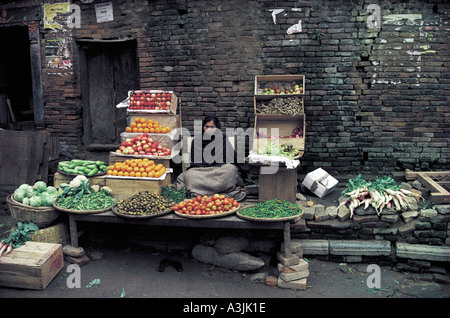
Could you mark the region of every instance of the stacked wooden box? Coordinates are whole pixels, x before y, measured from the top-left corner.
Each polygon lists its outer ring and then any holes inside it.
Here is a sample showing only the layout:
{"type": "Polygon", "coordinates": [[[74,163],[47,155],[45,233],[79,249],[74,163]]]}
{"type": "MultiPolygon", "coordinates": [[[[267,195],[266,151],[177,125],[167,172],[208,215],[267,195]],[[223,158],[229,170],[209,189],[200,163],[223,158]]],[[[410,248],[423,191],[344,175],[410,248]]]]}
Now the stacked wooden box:
{"type": "MultiPolygon", "coordinates": [[[[90,177],[90,185],[106,186],[110,187],[115,198],[119,200],[123,200],[128,198],[133,195],[142,191],[147,191],[159,194],[163,186],[169,185],[173,181],[170,166],[172,158],[177,155],[172,148],[176,142],[176,130],[180,125],[180,114],[177,114],[178,99],[173,92],[169,92],[172,94],[172,102],[170,109],[164,110],[133,109],[127,108],[127,117],[128,127],[137,117],[144,118],[148,121],[150,119],[159,121],[165,127],[170,127],[172,132],[165,134],[148,133],[148,135],[162,146],[171,149],[173,153],[169,156],[161,157],[142,155],[130,155],[120,154],[112,151],[109,155],[109,166],[118,162],[123,162],[128,159],[143,158],[147,158],[155,162],[155,164],[161,164],[169,171],[160,178],[127,177],[109,176],[107,175],[90,177]]],[[[70,176],[66,176],[56,173],[54,177],[54,184],[57,188],[61,183],[68,183],[74,178],[70,176]]],[[[128,138],[135,137],[143,133],[123,132],[121,135],[121,143],[128,138]]],[[[138,91],[151,93],[160,91],[147,90],[149,91],[138,91]]],[[[128,93],[131,95],[132,91],[128,93]]]]}
{"type": "MultiPolygon", "coordinates": [[[[138,118],[145,118],[147,122],[150,120],[157,121],[165,127],[170,127],[171,131],[165,134],[159,133],[148,133],[149,137],[158,142],[162,146],[172,150],[171,156],[161,157],[117,154],[119,153],[110,152],[109,161],[109,165],[119,162],[123,162],[128,159],[139,158],[148,158],[158,164],[162,164],[168,171],[165,178],[159,180],[146,178],[128,177],[114,177],[106,176],[106,185],[111,188],[116,198],[120,200],[125,199],[136,193],[143,191],[148,191],[160,194],[162,187],[172,183],[172,175],[170,168],[170,163],[173,157],[177,155],[173,148],[176,143],[176,131],[180,124],[180,114],[177,115],[178,99],[174,92],[168,92],[157,90],[142,90],[138,93],[154,94],[155,93],[169,93],[172,95],[170,108],[165,110],[135,109],[127,108],[127,118],[128,126],[138,118]]],[[[121,135],[121,141],[138,136],[143,133],[123,132],[121,135]]],[[[134,93],[130,90],[129,95],[134,93]]]]}
{"type": "MultiPolygon", "coordinates": [[[[305,146],[305,117],[303,103],[304,103],[305,79],[305,75],[262,75],[255,77],[254,107],[255,115],[255,129],[253,143],[253,150],[258,152],[264,149],[267,143],[271,141],[270,137],[274,134],[279,135],[276,141],[280,146],[283,144],[290,144],[296,149],[300,151],[299,157],[303,157],[305,146]],[[260,113],[258,110],[260,102],[268,103],[275,98],[297,98],[302,106],[300,111],[293,115],[278,113],[260,113]],[[287,93],[282,94],[275,92],[273,95],[264,91],[267,87],[292,85],[293,81],[302,88],[301,93],[287,93]],[[301,127],[302,134],[300,138],[288,138],[296,127],[301,127]],[[260,132],[265,132],[267,136],[262,136],[260,132]]],[[[259,201],[266,201],[275,198],[284,199],[294,203],[297,190],[297,173],[296,169],[288,169],[282,164],[276,173],[272,174],[261,173],[261,169],[259,176],[259,201]]]]}

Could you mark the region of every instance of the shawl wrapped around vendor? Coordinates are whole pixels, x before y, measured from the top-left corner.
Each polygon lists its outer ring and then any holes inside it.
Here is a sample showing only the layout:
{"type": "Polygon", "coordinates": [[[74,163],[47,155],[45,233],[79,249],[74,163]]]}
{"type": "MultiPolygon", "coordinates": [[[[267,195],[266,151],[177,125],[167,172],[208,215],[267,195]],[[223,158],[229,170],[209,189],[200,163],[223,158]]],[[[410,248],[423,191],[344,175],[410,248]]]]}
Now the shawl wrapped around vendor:
{"type": "Polygon", "coordinates": [[[194,193],[202,195],[211,195],[217,193],[229,193],[235,190],[237,184],[242,184],[242,177],[245,173],[240,166],[238,161],[237,154],[226,135],[221,132],[220,127],[220,121],[215,117],[208,117],[203,120],[202,127],[202,133],[195,135],[191,145],[190,154],[190,165],[188,169],[177,178],[177,188],[182,187],[194,193]]]}

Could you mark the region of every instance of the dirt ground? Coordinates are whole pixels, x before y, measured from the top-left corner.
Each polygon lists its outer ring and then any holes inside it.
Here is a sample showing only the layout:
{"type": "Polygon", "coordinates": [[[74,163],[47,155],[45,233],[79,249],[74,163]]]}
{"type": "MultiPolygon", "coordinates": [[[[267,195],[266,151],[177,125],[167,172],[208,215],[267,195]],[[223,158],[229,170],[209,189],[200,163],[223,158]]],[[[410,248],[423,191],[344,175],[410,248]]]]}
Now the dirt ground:
{"type": "MultiPolygon", "coordinates": [[[[80,298],[84,299],[95,298],[169,298],[181,300],[181,305],[191,299],[234,299],[242,301],[246,299],[272,299],[285,300],[299,298],[356,298],[377,299],[400,298],[450,298],[450,284],[439,284],[433,281],[431,274],[406,272],[387,266],[381,266],[381,288],[369,288],[366,284],[372,271],[368,270],[368,264],[360,263],[337,263],[308,257],[310,274],[306,290],[295,290],[269,286],[259,279],[261,274],[278,276],[276,261],[267,261],[268,265],[257,271],[244,273],[213,266],[196,261],[191,256],[189,251],[165,252],[141,245],[124,242],[117,244],[117,240],[86,241],[79,241],[89,257],[98,253],[101,257],[80,267],[80,279],[81,283],[79,288],[69,288],[73,270],[67,270],[70,263],[66,261],[64,267],[44,290],[34,290],[0,287],[0,298],[80,298]],[[165,258],[180,261],[184,270],[180,272],[169,266],[163,273],[158,270],[160,262],[165,258]],[[88,287],[94,280],[100,284],[88,287]]],[[[13,226],[10,216],[0,215],[0,237],[5,237],[5,232],[13,226]]],[[[316,204],[336,204],[340,191],[336,191],[324,200],[314,200],[316,204]]],[[[450,279],[450,265],[447,263],[447,275],[450,279]]],[[[314,197],[306,196],[308,200],[314,197]]]]}
{"type": "MultiPolygon", "coordinates": [[[[162,253],[146,247],[124,243],[119,245],[106,242],[92,242],[83,246],[88,256],[97,254],[101,257],[80,267],[80,287],[70,288],[70,282],[73,282],[73,270],[68,270],[69,263],[65,261],[65,266],[44,290],[34,290],[0,287],[0,298],[131,298],[168,298],[189,299],[204,298],[217,299],[221,298],[244,299],[248,298],[275,299],[316,298],[450,298],[450,284],[440,284],[433,282],[431,275],[400,271],[387,266],[381,266],[381,288],[367,288],[367,282],[371,271],[367,268],[369,264],[357,263],[336,263],[312,258],[308,259],[310,273],[306,290],[295,290],[269,286],[257,279],[258,273],[273,274],[277,272],[274,262],[255,272],[243,273],[201,263],[191,258],[189,252],[162,253]],[[180,261],[184,270],[180,272],[169,266],[163,273],[158,270],[160,261],[165,258],[180,261]],[[94,281],[99,283],[88,287],[94,281]]],[[[0,216],[0,228],[3,232],[10,227],[11,218],[7,216],[0,216]]]]}

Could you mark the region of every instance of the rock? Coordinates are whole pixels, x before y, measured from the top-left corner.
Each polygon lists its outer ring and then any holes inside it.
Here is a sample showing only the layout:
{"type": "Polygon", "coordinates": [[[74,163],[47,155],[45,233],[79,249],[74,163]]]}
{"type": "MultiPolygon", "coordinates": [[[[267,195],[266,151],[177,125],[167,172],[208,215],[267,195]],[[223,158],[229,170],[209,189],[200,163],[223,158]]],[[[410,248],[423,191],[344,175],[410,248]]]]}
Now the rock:
{"type": "Polygon", "coordinates": [[[90,258],[93,262],[94,261],[98,260],[103,259],[104,256],[102,252],[96,251],[89,253],[90,258]]]}
{"type": "Polygon", "coordinates": [[[327,214],[324,206],[322,205],[316,205],[315,210],[315,215],[314,217],[315,221],[321,221],[328,220],[329,218],[328,214],[327,214]]]}
{"type": "Polygon", "coordinates": [[[296,193],[296,200],[299,201],[307,201],[307,199],[302,195],[304,194],[298,193],[296,193]]]}
{"type": "Polygon", "coordinates": [[[335,206],[328,206],[326,209],[326,213],[328,214],[328,218],[332,220],[333,219],[337,218],[337,207],[335,206]]]}
{"type": "Polygon", "coordinates": [[[397,215],[381,215],[381,218],[380,219],[385,222],[392,223],[394,223],[398,220],[399,216],[397,215]]]}
{"type": "Polygon", "coordinates": [[[434,205],[435,208],[438,213],[443,214],[450,214],[450,204],[446,204],[444,205],[434,205]]]}
{"type": "Polygon", "coordinates": [[[422,217],[431,218],[437,216],[437,212],[438,213],[435,209],[423,209],[421,210],[420,211],[420,216],[422,217]]]}
{"type": "Polygon", "coordinates": [[[267,274],[265,273],[256,273],[250,276],[250,281],[255,282],[266,282],[267,276],[267,274]]]}
{"type": "Polygon", "coordinates": [[[82,257],[85,255],[85,252],[83,248],[81,247],[76,247],[69,245],[65,245],[63,248],[63,252],[65,255],[77,258],[82,257]]]}
{"type": "Polygon", "coordinates": [[[410,222],[413,219],[419,215],[418,211],[406,211],[408,212],[403,212],[401,215],[403,219],[405,222],[406,223],[410,222]]]}
{"type": "Polygon", "coordinates": [[[193,258],[201,262],[234,270],[243,271],[247,271],[259,269],[265,265],[264,261],[259,258],[255,257],[243,252],[235,252],[226,254],[222,254],[216,251],[214,247],[208,247],[199,244],[193,247],[192,254],[193,258]]]}
{"type": "Polygon", "coordinates": [[[374,207],[373,206],[369,206],[366,210],[364,206],[365,205],[361,205],[356,208],[355,207],[354,214],[357,215],[361,216],[370,215],[377,215],[377,213],[374,207]]]}
{"type": "Polygon", "coordinates": [[[404,182],[403,182],[400,184],[400,188],[407,190],[408,190],[412,189],[412,185],[408,183],[404,182]]]}
{"type": "Polygon", "coordinates": [[[307,286],[307,278],[303,278],[301,279],[288,282],[286,282],[280,278],[278,278],[278,286],[279,288],[294,289],[305,290],[307,286]]]}
{"type": "Polygon", "coordinates": [[[436,283],[443,284],[450,284],[450,278],[448,276],[439,274],[433,274],[433,279],[436,283]]]}
{"type": "Polygon", "coordinates": [[[338,211],[338,212],[337,216],[340,221],[344,221],[350,217],[350,212],[349,208],[345,205],[341,205],[338,211]]]}
{"type": "Polygon", "coordinates": [[[418,190],[418,189],[422,188],[422,185],[420,181],[416,180],[414,180],[412,184],[412,187],[418,190]]]}
{"type": "Polygon", "coordinates": [[[247,238],[240,236],[224,236],[217,238],[214,243],[214,249],[218,252],[222,254],[227,254],[241,251],[248,245],[249,241],[247,238]]]}
{"type": "Polygon", "coordinates": [[[273,276],[267,276],[266,279],[265,285],[266,283],[266,285],[276,287],[278,283],[278,278],[273,276]]]}
{"type": "Polygon", "coordinates": [[[315,208],[311,207],[305,207],[301,215],[302,218],[308,220],[313,220],[315,215],[315,208]]]}
{"type": "Polygon", "coordinates": [[[259,239],[261,240],[255,239],[250,239],[248,245],[241,251],[252,253],[269,253],[275,249],[276,245],[274,241],[273,240],[265,239],[259,239]]]}

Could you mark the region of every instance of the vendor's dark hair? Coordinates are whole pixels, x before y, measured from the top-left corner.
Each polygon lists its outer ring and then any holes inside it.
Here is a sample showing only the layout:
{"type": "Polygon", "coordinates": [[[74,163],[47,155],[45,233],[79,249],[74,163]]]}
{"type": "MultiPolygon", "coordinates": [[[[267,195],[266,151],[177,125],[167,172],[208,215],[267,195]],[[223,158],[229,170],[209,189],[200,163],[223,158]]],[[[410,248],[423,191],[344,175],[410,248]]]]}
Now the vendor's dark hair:
{"type": "Polygon", "coordinates": [[[215,124],[216,128],[218,129],[222,128],[220,126],[220,119],[219,121],[218,117],[212,115],[208,115],[210,116],[205,117],[202,122],[202,126],[203,128],[206,124],[207,123],[211,121],[215,124]]]}

